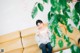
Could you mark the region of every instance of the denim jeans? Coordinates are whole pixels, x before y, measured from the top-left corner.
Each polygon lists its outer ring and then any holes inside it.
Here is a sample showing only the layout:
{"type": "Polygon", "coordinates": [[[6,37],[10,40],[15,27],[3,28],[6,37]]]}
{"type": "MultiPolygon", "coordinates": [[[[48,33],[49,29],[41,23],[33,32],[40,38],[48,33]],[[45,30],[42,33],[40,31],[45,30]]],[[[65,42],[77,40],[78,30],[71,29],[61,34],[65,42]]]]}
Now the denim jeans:
{"type": "Polygon", "coordinates": [[[42,50],[42,53],[52,53],[52,47],[50,43],[45,44],[41,43],[43,44],[40,44],[39,48],[42,50]]]}

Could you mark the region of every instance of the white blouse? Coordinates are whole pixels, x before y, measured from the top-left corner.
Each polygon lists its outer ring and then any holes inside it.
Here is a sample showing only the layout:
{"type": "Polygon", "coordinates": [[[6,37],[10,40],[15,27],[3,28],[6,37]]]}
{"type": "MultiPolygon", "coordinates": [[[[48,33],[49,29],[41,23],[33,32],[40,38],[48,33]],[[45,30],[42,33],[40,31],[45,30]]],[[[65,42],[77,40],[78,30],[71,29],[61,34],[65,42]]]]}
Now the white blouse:
{"type": "Polygon", "coordinates": [[[38,31],[35,36],[35,39],[38,44],[38,47],[41,43],[45,44],[49,43],[50,42],[51,34],[51,33],[47,27],[41,31],[38,31]]]}

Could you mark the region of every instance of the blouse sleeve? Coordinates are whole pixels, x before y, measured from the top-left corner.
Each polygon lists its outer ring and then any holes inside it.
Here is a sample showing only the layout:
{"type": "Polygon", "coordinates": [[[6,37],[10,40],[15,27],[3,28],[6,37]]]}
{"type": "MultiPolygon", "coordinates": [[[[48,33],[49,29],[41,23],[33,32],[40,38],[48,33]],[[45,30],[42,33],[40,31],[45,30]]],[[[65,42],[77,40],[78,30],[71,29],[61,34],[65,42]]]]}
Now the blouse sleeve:
{"type": "Polygon", "coordinates": [[[35,39],[39,46],[41,44],[40,37],[39,39],[39,34],[37,33],[36,32],[35,39]]]}
{"type": "Polygon", "coordinates": [[[48,28],[48,34],[51,39],[52,34],[48,28]]]}

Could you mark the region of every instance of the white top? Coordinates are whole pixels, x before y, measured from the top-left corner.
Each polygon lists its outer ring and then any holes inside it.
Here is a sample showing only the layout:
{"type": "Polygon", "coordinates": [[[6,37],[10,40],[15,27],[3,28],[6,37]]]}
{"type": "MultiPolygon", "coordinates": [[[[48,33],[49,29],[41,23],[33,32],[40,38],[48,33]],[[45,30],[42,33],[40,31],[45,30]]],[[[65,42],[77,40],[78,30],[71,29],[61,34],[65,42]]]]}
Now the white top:
{"type": "Polygon", "coordinates": [[[41,43],[46,44],[50,42],[51,34],[51,33],[47,27],[41,31],[38,31],[35,36],[36,42],[37,40],[38,45],[38,47],[41,43]]]}

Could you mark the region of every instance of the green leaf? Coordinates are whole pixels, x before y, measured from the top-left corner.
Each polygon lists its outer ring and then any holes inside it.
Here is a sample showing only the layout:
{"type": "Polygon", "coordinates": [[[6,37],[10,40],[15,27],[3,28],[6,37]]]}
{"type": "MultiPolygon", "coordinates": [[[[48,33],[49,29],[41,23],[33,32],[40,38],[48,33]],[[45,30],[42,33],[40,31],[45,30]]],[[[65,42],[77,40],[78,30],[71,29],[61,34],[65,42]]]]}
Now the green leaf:
{"type": "MultiPolygon", "coordinates": [[[[58,25],[57,15],[55,15],[51,14],[51,18],[49,22],[49,26],[48,26],[51,30],[52,31],[53,31],[55,26],[59,26],[58,25]]],[[[49,18],[48,17],[48,19],[49,19],[49,18]]]]}
{"type": "Polygon", "coordinates": [[[77,53],[80,53],[80,48],[78,46],[77,53]]]}
{"type": "Polygon", "coordinates": [[[70,11],[70,7],[67,3],[66,6],[67,4],[66,8],[63,9],[63,12],[72,12],[70,11]]]}
{"type": "Polygon", "coordinates": [[[78,29],[80,32],[80,25],[78,29]]]}
{"type": "Polygon", "coordinates": [[[73,9],[72,14],[73,15],[72,19],[75,25],[77,26],[79,22],[79,17],[75,9],[73,9]]]}
{"type": "Polygon", "coordinates": [[[59,2],[62,7],[62,9],[66,8],[67,2],[66,0],[59,0],[59,2]]]}
{"type": "Polygon", "coordinates": [[[69,38],[66,34],[64,37],[64,39],[67,41],[65,42],[69,42],[69,38]]]}
{"type": "Polygon", "coordinates": [[[50,0],[51,5],[54,7],[57,5],[57,0],[50,0]]]}
{"type": "Polygon", "coordinates": [[[71,24],[69,24],[67,25],[67,29],[71,34],[73,31],[73,26],[72,28],[71,24]]]}
{"type": "Polygon", "coordinates": [[[76,12],[77,11],[80,15],[80,2],[77,2],[75,5],[76,12]]]}
{"type": "Polygon", "coordinates": [[[48,27],[52,32],[53,28],[53,27],[51,23],[48,23],[48,27]]]}
{"type": "Polygon", "coordinates": [[[43,11],[44,9],[43,5],[40,3],[38,3],[38,7],[40,11],[43,11]]]}
{"type": "Polygon", "coordinates": [[[66,17],[69,18],[71,17],[71,13],[70,8],[67,4],[67,8],[63,9],[63,12],[66,17]]]}
{"type": "Polygon", "coordinates": [[[51,6],[51,10],[50,8],[51,12],[53,12],[53,14],[56,10],[56,8],[51,6]]]}
{"type": "Polygon", "coordinates": [[[67,25],[68,19],[65,15],[62,15],[61,17],[63,21],[64,24],[67,25]]]}
{"type": "Polygon", "coordinates": [[[50,12],[52,11],[48,12],[48,21],[50,21],[52,16],[54,15],[50,12]]]}
{"type": "Polygon", "coordinates": [[[59,14],[57,18],[58,20],[61,24],[65,24],[63,18],[62,20],[62,15],[59,14]]]}
{"type": "Polygon", "coordinates": [[[71,48],[72,53],[78,53],[78,47],[76,45],[72,45],[71,48]]]}
{"type": "Polygon", "coordinates": [[[48,16],[48,21],[50,21],[51,17],[51,13],[49,11],[48,16]]]}
{"type": "Polygon", "coordinates": [[[53,6],[52,5],[50,9],[51,11],[51,12],[59,14],[61,9],[59,4],[57,3],[59,5],[53,6]]]}
{"type": "Polygon", "coordinates": [[[71,42],[67,42],[67,43],[68,48],[71,44],[71,42]]]}
{"type": "Polygon", "coordinates": [[[62,48],[64,44],[62,40],[59,40],[58,43],[59,47],[62,48]]]}
{"type": "Polygon", "coordinates": [[[53,26],[54,24],[54,27],[58,25],[57,15],[55,14],[51,17],[50,24],[51,22],[53,26]]]}
{"type": "Polygon", "coordinates": [[[56,43],[56,36],[53,34],[51,37],[51,43],[52,47],[55,47],[56,43]]]}
{"type": "Polygon", "coordinates": [[[61,29],[60,30],[59,26],[55,26],[54,30],[58,37],[62,37],[63,35],[61,29]]]}
{"type": "Polygon", "coordinates": [[[48,3],[48,0],[43,0],[43,2],[48,3]]]}
{"type": "Polygon", "coordinates": [[[57,37],[53,34],[51,37],[51,41],[55,40],[56,38],[57,37]]]}
{"type": "Polygon", "coordinates": [[[37,14],[38,10],[37,7],[34,7],[32,11],[32,15],[31,15],[33,19],[37,14]]]}
{"type": "Polygon", "coordinates": [[[69,37],[66,35],[64,35],[64,38],[67,43],[67,46],[70,46],[71,43],[69,37]]]}
{"type": "Polygon", "coordinates": [[[63,53],[63,50],[60,50],[60,53],[63,53]]]}
{"type": "Polygon", "coordinates": [[[68,17],[67,19],[65,15],[58,14],[58,17],[57,18],[60,23],[64,25],[67,25],[68,17]]]}

